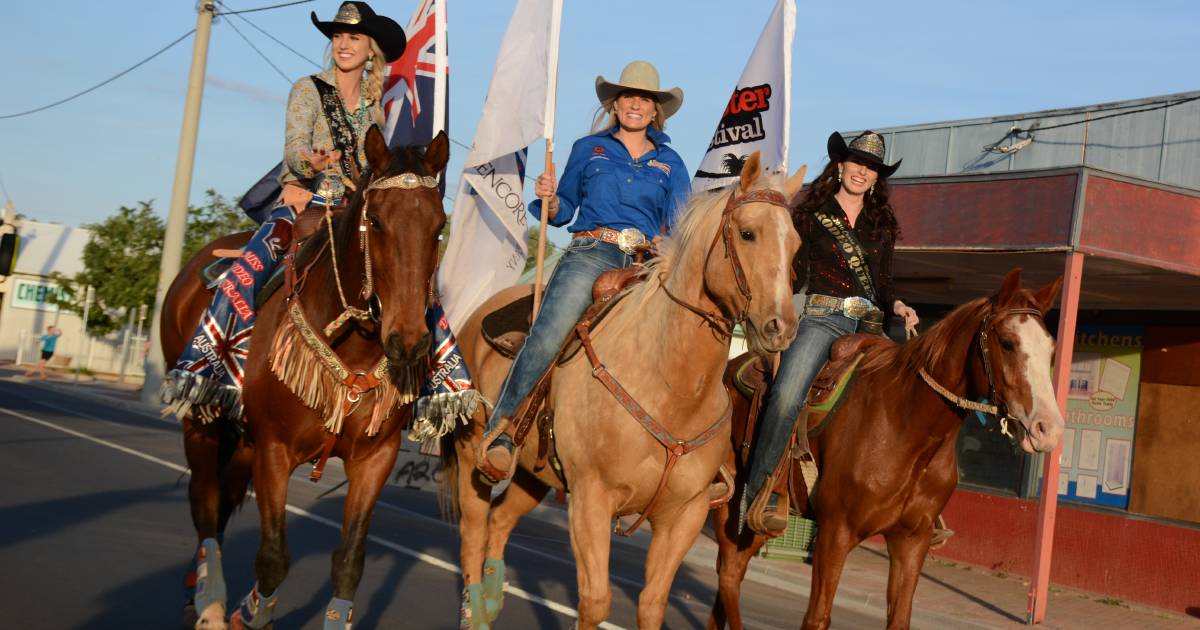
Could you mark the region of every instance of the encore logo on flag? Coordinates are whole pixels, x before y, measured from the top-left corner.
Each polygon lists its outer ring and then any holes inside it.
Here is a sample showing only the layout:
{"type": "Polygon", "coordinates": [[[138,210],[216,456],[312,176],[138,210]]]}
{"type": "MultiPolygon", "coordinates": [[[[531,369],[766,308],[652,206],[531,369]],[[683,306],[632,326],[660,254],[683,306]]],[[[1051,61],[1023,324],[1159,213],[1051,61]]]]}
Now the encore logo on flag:
{"type": "Polygon", "coordinates": [[[732,95],[707,150],[745,142],[759,140],[765,137],[762,114],[769,110],[772,91],[770,84],[736,89],[732,95]]]}

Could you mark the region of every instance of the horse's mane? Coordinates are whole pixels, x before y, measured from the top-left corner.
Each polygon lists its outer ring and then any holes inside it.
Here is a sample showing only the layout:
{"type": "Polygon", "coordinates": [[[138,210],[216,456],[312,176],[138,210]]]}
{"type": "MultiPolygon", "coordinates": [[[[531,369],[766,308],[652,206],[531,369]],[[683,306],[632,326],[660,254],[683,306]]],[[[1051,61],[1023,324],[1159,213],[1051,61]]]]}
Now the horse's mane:
{"type": "Polygon", "coordinates": [[[895,376],[917,373],[918,369],[940,364],[948,359],[946,353],[961,335],[974,335],[991,302],[988,298],[978,298],[960,306],[920,336],[904,344],[882,344],[874,346],[875,352],[868,352],[860,365],[860,373],[864,375],[884,370],[891,371],[895,376]]]}
{"type": "MultiPolygon", "coordinates": [[[[695,246],[707,247],[719,226],[725,204],[734,187],[727,187],[713,191],[691,194],[672,230],[672,234],[658,246],[659,255],[646,264],[647,282],[636,285],[630,295],[634,304],[643,304],[676,270],[687,253],[695,246]]],[[[753,189],[779,187],[779,176],[762,176],[753,189]]]]}

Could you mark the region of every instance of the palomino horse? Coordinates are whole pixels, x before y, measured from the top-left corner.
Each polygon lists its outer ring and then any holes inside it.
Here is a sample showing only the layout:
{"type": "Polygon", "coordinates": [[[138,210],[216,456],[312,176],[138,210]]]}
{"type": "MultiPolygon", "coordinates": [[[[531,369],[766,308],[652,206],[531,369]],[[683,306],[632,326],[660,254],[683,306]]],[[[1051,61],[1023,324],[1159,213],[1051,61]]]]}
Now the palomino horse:
{"type": "MultiPolygon", "coordinates": [[[[320,457],[331,434],[325,427],[328,417],[346,413],[331,454],[342,458],[349,484],[340,543],[332,559],[333,601],[326,613],[326,628],[349,627],[349,608],[362,575],[365,541],[373,508],[398,454],[405,408],[415,395],[416,376],[425,369],[430,341],[425,318],[437,253],[437,238],[446,220],[435,178],[448,161],[448,138],[441,133],[427,146],[390,149],[375,127],[367,133],[365,149],[371,168],[360,181],[346,211],[310,239],[299,257],[310,271],[292,299],[279,290],[259,308],[244,375],[245,436],[239,439],[228,421],[202,422],[194,413],[183,416],[185,453],[192,472],[189,491],[193,521],[201,544],[198,552],[202,586],[195,591],[197,628],[225,628],[225,592],[217,543],[233,510],[242,502],[252,475],[261,521],[254,590],[246,597],[254,619],[242,619],[245,609],[234,615],[234,624],[260,627],[269,623],[275,596],[289,565],[284,518],[289,476],[300,464],[320,457]],[[339,294],[372,317],[341,328],[327,343],[324,355],[294,333],[300,331],[294,313],[301,311],[311,325],[309,339],[322,337],[320,330],[344,310],[339,294]],[[340,362],[345,378],[333,369],[340,362]]],[[[161,340],[168,365],[174,365],[211,298],[197,274],[219,247],[240,247],[248,237],[247,233],[220,238],[200,251],[175,279],[164,303],[161,340]]]]}
{"type": "MultiPolygon", "coordinates": [[[[727,450],[729,398],[721,383],[733,322],[741,319],[753,346],[775,352],[791,343],[797,321],[790,293],[790,262],[799,244],[785,203],[801,186],[802,172],[790,179],[762,177],[757,152],[746,162],[739,184],[721,193],[693,197],[670,237],[662,245],[662,256],[648,265],[646,282],[636,285],[595,328],[592,348],[604,366],[595,371],[584,350],[555,367],[547,401],[553,410],[553,447],[568,485],[569,532],[577,566],[579,628],[595,628],[609,615],[611,592],[608,569],[613,517],[643,512],[654,531],[646,562],[646,584],[639,597],[638,624],[641,628],[660,628],[675,572],[702,527],[709,509],[709,487],[727,450]],[[667,450],[598,379],[606,371],[657,424],[673,446],[706,434],[713,438],[669,464],[667,450]]],[[[471,628],[487,628],[498,613],[502,597],[504,546],[518,519],[539,503],[550,487],[564,487],[551,466],[537,467],[538,428],[531,431],[510,484],[488,512],[491,487],[482,482],[475,468],[475,450],[484,430],[484,413],[476,413],[473,422],[442,444],[448,467],[444,479],[455,493],[460,514],[461,562],[466,586],[464,608],[471,628]]],[[[458,331],[465,358],[483,393],[491,398],[498,392],[511,363],[487,344],[481,336],[482,316],[530,289],[521,286],[492,297],[458,331]]]]}
{"type": "MultiPolygon", "coordinates": [[[[1020,288],[1020,269],[1008,273],[997,295],[963,304],[920,337],[902,345],[857,335],[841,340],[839,344],[867,341],[857,377],[838,409],[823,419],[820,432],[809,440],[820,473],[810,502],[818,523],[809,604],[802,628],[828,629],[833,600],[847,553],[866,538],[880,533],[885,537],[890,560],[887,600],[888,628],[909,628],[913,596],[936,519],[948,501],[958,479],[955,446],[964,411],[951,396],[971,401],[986,397],[998,404],[1005,423],[1016,430],[1013,438],[1026,453],[1052,451],[1065,427],[1054,394],[1050,372],[1054,341],[1043,323],[1043,315],[1053,306],[1061,285],[1061,278],[1034,292],[1020,288]],[[922,370],[946,392],[940,394],[921,374],[922,370]]],[[[713,524],[718,542],[719,598],[714,605],[708,628],[742,628],[739,605],[740,586],[751,558],[767,540],[746,527],[739,531],[736,499],[714,511],[713,524]]],[[[740,491],[749,465],[740,454],[748,409],[744,399],[735,393],[735,448],[728,454],[730,464],[736,464],[740,491]]],[[[804,488],[797,463],[793,468],[793,488],[804,488]]],[[[794,503],[804,508],[806,496],[798,496],[794,503]]]]}

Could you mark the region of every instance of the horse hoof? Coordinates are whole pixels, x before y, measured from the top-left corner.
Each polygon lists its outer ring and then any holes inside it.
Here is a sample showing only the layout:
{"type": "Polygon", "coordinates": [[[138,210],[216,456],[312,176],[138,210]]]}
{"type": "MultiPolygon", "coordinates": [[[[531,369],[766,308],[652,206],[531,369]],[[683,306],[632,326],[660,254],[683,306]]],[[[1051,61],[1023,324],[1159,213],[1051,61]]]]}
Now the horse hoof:
{"type": "Polygon", "coordinates": [[[193,626],[194,630],[229,630],[230,626],[225,622],[225,605],[218,603],[214,603],[207,606],[198,618],[193,626]]]}

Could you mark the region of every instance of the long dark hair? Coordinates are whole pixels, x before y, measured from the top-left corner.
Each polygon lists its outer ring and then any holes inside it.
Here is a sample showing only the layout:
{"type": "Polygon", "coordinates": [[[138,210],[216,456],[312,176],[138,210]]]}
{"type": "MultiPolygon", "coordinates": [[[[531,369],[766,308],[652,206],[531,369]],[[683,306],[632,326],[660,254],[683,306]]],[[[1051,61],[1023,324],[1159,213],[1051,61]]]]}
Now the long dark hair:
{"type": "MultiPolygon", "coordinates": [[[[862,216],[869,230],[870,237],[877,240],[885,233],[889,233],[894,241],[900,239],[900,228],[889,200],[890,192],[886,179],[881,178],[876,181],[873,190],[864,195],[864,204],[862,216]]],[[[830,162],[818,177],[809,184],[803,197],[794,210],[794,214],[798,216],[803,213],[811,213],[821,210],[830,199],[839,191],[841,184],[838,179],[838,162],[830,162]]]]}

